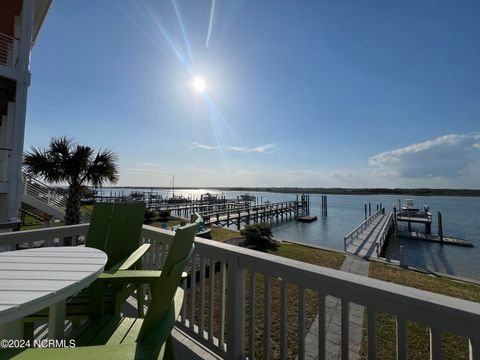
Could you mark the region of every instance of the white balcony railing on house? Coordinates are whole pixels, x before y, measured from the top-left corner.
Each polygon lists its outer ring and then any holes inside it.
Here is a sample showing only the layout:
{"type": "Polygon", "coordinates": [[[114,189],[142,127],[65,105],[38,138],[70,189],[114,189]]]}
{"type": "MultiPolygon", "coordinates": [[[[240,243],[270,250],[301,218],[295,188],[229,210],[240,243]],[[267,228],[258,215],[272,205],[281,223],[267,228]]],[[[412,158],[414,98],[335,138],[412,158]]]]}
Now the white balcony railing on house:
{"type": "MultiPolygon", "coordinates": [[[[321,358],[325,358],[325,297],[329,295],[341,299],[341,346],[342,360],[349,357],[349,305],[353,303],[366,306],[368,359],[376,359],[375,319],[378,312],[385,312],[396,317],[396,344],[397,358],[405,359],[407,355],[407,321],[414,321],[430,328],[430,353],[432,359],[442,359],[442,336],[447,333],[453,333],[469,340],[470,359],[480,359],[480,304],[418,290],[348,273],[325,268],[217,242],[196,238],[195,251],[187,271],[194,269],[197,276],[190,276],[190,280],[182,285],[189,291],[177,325],[225,359],[254,358],[254,354],[260,352],[264,359],[272,358],[272,342],[279,344],[279,358],[287,358],[292,342],[299,359],[305,358],[305,322],[306,292],[315,293],[318,300],[318,317],[319,334],[317,343],[321,358]],[[271,307],[273,296],[271,288],[273,281],[280,286],[280,310],[273,312],[271,307]],[[296,292],[296,315],[294,320],[287,312],[292,291],[296,292]],[[273,316],[279,316],[279,327],[278,338],[271,338],[273,316]],[[254,288],[257,280],[263,282],[263,296],[259,299],[254,288]],[[260,337],[263,343],[262,349],[255,349],[256,339],[260,337]],[[297,331],[287,331],[293,320],[297,331]],[[262,327],[255,326],[261,314],[262,327]]],[[[76,239],[83,237],[88,229],[88,224],[0,234],[0,245],[13,250],[17,245],[30,246],[37,245],[53,246],[62,244],[62,237],[69,236],[76,239]]],[[[141,240],[152,245],[143,262],[145,268],[161,269],[174,233],[144,225],[141,240]]]]}
{"type": "Polygon", "coordinates": [[[15,67],[18,56],[18,39],[2,33],[0,33],[0,65],[4,65],[12,68],[15,67]]]}
{"type": "MultiPolygon", "coordinates": [[[[42,182],[36,178],[26,173],[22,173],[22,176],[24,188],[24,193],[29,195],[40,201],[44,204],[64,214],[67,204],[67,199],[65,195],[65,191],[62,191],[57,188],[54,188],[42,182]]],[[[88,223],[91,219],[91,215],[92,211],[88,208],[82,207],[80,210],[80,221],[83,223],[88,223]]]]}

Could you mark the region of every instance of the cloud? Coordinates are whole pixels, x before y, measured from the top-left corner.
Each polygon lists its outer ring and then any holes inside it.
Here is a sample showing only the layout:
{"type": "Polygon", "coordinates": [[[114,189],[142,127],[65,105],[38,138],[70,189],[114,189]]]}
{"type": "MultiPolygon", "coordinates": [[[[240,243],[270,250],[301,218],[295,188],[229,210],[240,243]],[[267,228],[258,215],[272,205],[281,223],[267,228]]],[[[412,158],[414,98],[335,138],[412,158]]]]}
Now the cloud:
{"type": "MultiPolygon", "coordinates": [[[[247,147],[229,146],[224,146],[223,149],[226,150],[235,152],[252,153],[265,153],[274,148],[275,148],[275,144],[266,144],[260,146],[251,148],[247,147]]],[[[212,146],[194,142],[192,145],[197,148],[208,150],[212,150],[221,149],[218,147],[212,146]]]]}
{"type": "Polygon", "coordinates": [[[466,183],[474,183],[478,178],[478,168],[480,161],[480,133],[472,133],[468,134],[449,134],[419,143],[381,153],[370,158],[368,162],[371,169],[373,169],[376,175],[381,177],[390,178],[396,177],[410,179],[430,179],[435,180],[464,178],[458,180],[471,180],[466,183]]]}
{"type": "Polygon", "coordinates": [[[194,142],[194,143],[191,144],[194,146],[194,147],[208,150],[214,150],[219,148],[217,147],[207,145],[194,142]]]}

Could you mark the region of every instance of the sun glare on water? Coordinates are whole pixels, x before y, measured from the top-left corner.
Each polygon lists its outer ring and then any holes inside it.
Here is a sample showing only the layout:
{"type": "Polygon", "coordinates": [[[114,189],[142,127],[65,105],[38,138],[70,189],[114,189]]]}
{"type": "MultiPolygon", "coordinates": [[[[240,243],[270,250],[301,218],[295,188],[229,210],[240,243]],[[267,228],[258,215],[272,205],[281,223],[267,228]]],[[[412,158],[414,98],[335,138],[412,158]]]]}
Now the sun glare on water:
{"type": "Polygon", "coordinates": [[[206,88],[206,84],[205,80],[200,77],[195,77],[195,79],[193,81],[193,86],[196,91],[200,92],[204,92],[206,88]]]}

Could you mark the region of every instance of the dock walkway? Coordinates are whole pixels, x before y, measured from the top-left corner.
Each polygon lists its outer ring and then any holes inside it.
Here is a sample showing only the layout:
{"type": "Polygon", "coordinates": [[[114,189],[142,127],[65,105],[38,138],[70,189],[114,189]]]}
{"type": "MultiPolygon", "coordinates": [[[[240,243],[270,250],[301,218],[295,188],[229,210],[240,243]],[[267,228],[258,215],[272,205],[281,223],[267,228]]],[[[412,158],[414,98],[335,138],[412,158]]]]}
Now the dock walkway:
{"type": "Polygon", "coordinates": [[[381,209],[367,219],[355,229],[344,237],[345,252],[367,259],[372,258],[377,258],[381,252],[392,223],[393,218],[392,214],[384,214],[381,209]]]}

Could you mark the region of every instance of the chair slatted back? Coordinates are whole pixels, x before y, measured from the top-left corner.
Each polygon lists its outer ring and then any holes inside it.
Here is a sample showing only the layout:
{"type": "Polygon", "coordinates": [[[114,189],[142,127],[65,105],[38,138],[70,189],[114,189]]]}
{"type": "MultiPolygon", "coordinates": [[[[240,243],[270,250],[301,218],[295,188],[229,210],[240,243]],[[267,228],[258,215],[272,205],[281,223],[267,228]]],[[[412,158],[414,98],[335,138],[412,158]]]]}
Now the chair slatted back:
{"type": "Polygon", "coordinates": [[[172,313],[170,308],[181,279],[182,273],[190,258],[193,250],[194,244],[193,244],[197,228],[196,224],[188,224],[190,225],[178,228],[175,235],[166,260],[160,276],[151,289],[152,300],[137,338],[137,342],[147,341],[155,343],[155,330],[172,313]]]}
{"type": "Polygon", "coordinates": [[[141,202],[133,203],[101,203],[95,204],[90,225],[87,236],[86,242],[86,246],[96,248],[105,252],[109,257],[104,269],[108,269],[127,257],[131,254],[138,248],[145,211],[145,203],[141,202]]]}
{"type": "Polygon", "coordinates": [[[109,233],[105,245],[105,251],[109,257],[105,268],[109,268],[128,257],[138,248],[139,244],[142,226],[144,221],[145,203],[141,202],[133,203],[116,203],[113,208],[112,217],[109,233]]]}

